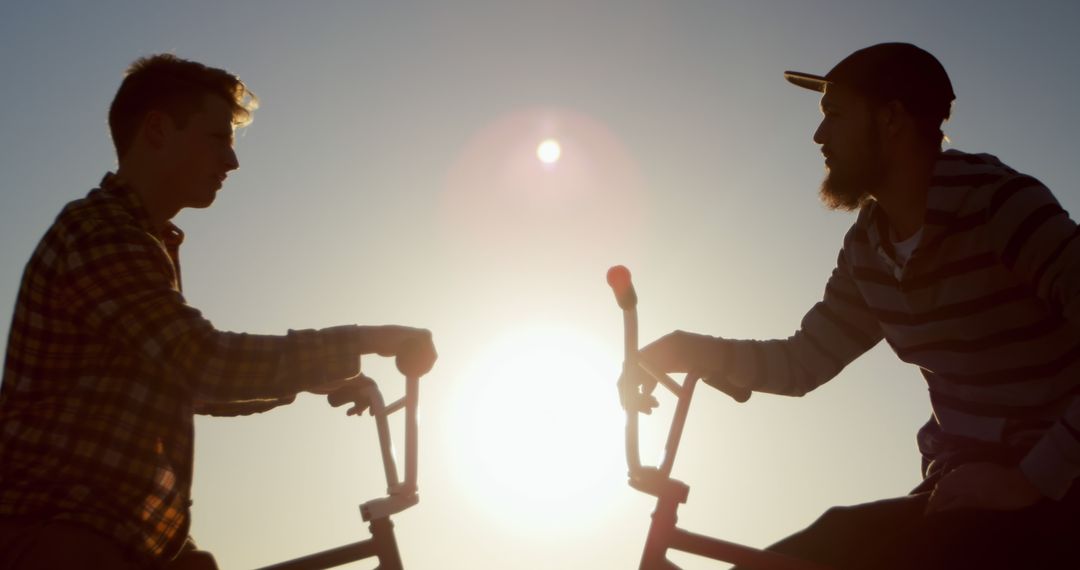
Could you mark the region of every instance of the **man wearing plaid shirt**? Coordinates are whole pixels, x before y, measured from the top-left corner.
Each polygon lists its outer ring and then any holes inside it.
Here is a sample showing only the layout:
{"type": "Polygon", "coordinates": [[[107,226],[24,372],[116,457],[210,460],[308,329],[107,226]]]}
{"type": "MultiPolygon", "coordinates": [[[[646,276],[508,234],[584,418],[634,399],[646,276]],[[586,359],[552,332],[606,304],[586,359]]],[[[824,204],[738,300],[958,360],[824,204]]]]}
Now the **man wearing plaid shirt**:
{"type": "Polygon", "coordinates": [[[11,328],[0,396],[0,568],[216,568],[211,556],[194,549],[188,537],[194,413],[241,416],[291,402],[299,392],[328,393],[355,389],[361,353],[396,354],[404,345],[418,343],[427,359],[436,358],[429,331],[399,326],[365,327],[350,325],[320,330],[294,330],[283,336],[220,332],[182,297],[178,252],[184,234],[170,221],[183,207],[208,208],[229,172],[239,167],[233,148],[233,129],[247,124],[258,101],[240,80],[226,72],[164,54],[135,61],[110,107],[109,123],[120,166],[84,198],[68,204],[48,230],[26,266],[11,328]]]}

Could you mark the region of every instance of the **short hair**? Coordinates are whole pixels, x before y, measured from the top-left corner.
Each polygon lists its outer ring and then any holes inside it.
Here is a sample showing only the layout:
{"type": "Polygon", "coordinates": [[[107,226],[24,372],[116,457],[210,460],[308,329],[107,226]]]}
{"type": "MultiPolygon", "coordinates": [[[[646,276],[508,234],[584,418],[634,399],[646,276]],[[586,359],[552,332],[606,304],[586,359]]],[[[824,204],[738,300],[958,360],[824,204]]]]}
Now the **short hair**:
{"type": "Polygon", "coordinates": [[[258,106],[258,99],[238,77],[223,70],[180,58],[168,53],[139,58],[128,67],[123,80],[110,106],[108,120],[110,131],[118,157],[122,157],[131,147],[141,123],[149,111],[158,110],[166,113],[182,128],[192,113],[202,109],[204,97],[208,95],[219,96],[229,103],[232,109],[233,127],[247,126],[252,120],[252,113],[258,106]]]}

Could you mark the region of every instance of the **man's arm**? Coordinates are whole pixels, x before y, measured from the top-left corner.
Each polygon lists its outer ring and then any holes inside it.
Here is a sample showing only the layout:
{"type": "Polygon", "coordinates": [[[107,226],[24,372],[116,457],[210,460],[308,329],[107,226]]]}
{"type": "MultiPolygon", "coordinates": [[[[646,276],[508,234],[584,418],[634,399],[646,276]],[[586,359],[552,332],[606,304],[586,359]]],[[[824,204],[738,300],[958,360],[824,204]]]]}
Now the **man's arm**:
{"type": "Polygon", "coordinates": [[[296,399],[294,395],[277,398],[228,401],[221,402],[209,401],[195,401],[194,410],[196,414],[223,417],[230,417],[250,415],[265,412],[282,405],[290,404],[296,399]]]}
{"type": "MultiPolygon", "coordinates": [[[[1080,331],[1080,241],[1077,226],[1046,187],[1032,177],[1018,175],[1005,182],[993,195],[988,214],[993,245],[1002,263],[1021,279],[1032,286],[1037,295],[1066,318],[1074,330],[1080,331]]],[[[1063,415],[1045,434],[1020,464],[1021,472],[1046,496],[1060,500],[1080,473],[1080,400],[1074,399],[1063,415]]]]}
{"type": "Polygon", "coordinates": [[[804,316],[799,329],[790,338],[779,340],[734,340],[710,337],[677,331],[658,340],[642,349],[641,358],[653,368],[665,372],[695,372],[704,374],[707,382],[726,391],[726,387],[793,396],[801,396],[833,378],[849,363],[879,342],[883,335],[876,318],[871,314],[856,287],[843,249],[837,265],[828,281],[823,299],[804,316]]]}
{"type": "Polygon", "coordinates": [[[64,301],[74,317],[94,332],[139,354],[143,358],[161,363],[165,373],[190,386],[197,401],[218,402],[289,399],[299,391],[329,388],[358,373],[360,353],[392,354],[404,339],[424,335],[430,344],[430,333],[405,327],[361,327],[349,325],[319,330],[292,330],[284,336],[246,334],[218,331],[197,310],[187,304],[173,285],[172,266],[155,239],[133,227],[113,228],[92,228],[70,245],[64,262],[65,279],[64,301]]]}

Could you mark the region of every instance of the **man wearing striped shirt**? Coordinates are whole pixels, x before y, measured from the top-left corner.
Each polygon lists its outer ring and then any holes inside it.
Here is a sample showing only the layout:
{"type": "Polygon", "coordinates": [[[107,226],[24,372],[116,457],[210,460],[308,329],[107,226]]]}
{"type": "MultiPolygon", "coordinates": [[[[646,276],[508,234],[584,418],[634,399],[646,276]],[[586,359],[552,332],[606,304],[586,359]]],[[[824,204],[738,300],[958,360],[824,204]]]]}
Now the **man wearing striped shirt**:
{"type": "Polygon", "coordinates": [[[188,535],[195,413],[241,416],[291,402],[300,391],[357,399],[359,354],[395,355],[407,346],[428,365],[436,355],[429,331],[399,326],[367,327],[348,325],[319,330],[296,330],[280,336],[220,332],[182,297],[178,251],[184,234],[169,221],[183,208],[207,208],[238,161],[233,150],[233,129],[248,123],[256,100],[241,81],[227,72],[164,54],[135,61],[121,85],[108,114],[120,167],[85,197],[67,205],[46,233],[26,266],[13,318],[0,393],[0,567],[7,569],[217,568],[211,556],[194,549],[188,535]]]}
{"type": "Polygon", "coordinates": [[[827,511],[814,525],[771,548],[841,568],[1080,568],[1076,539],[1080,534],[1080,493],[1074,484],[1080,468],[1080,300],[1080,231],[1049,191],[1038,180],[1012,170],[993,156],[941,150],[941,123],[948,118],[955,95],[945,70],[932,55],[910,44],[878,44],[852,53],[824,76],[787,71],[785,77],[795,85],[821,92],[823,119],[814,136],[825,157],[827,172],[820,195],[828,207],[859,213],[847,235],[821,301],[808,312],[793,336],[779,341],[730,340],[676,331],[643,348],[642,357],[660,371],[705,373],[706,382],[736,396],[752,391],[799,397],[834,377],[848,364],[884,338],[901,360],[919,366],[928,386],[934,415],[918,434],[925,481],[908,497],[827,511]]]}

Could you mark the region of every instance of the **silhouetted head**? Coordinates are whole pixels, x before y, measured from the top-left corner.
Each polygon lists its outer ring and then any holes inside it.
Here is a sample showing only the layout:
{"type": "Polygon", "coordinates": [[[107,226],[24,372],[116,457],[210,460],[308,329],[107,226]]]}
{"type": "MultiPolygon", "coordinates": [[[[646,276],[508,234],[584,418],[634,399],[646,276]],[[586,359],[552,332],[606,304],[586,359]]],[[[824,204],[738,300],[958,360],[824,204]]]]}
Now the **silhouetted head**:
{"type": "Polygon", "coordinates": [[[851,210],[863,206],[896,164],[895,158],[912,153],[930,157],[939,154],[944,137],[941,124],[949,118],[955,94],[945,69],[933,55],[913,45],[904,43],[884,43],[858,50],[844,59],[823,76],[791,71],[785,72],[785,78],[795,85],[823,93],[821,106],[824,117],[813,138],[821,146],[829,173],[822,185],[822,199],[832,208],[851,210]]]}
{"type": "Polygon", "coordinates": [[[232,147],[234,128],[249,124],[258,101],[254,94],[235,76],[221,69],[213,68],[168,54],[161,54],[138,59],[130,66],[109,110],[109,126],[120,163],[120,171],[145,193],[154,193],[149,197],[167,217],[184,207],[205,207],[211,204],[229,172],[240,166],[232,147]]]}
{"type": "Polygon", "coordinates": [[[193,112],[203,110],[208,96],[219,98],[229,106],[233,127],[243,127],[251,122],[253,112],[258,106],[258,100],[239,78],[221,69],[208,67],[200,63],[182,59],[170,54],[160,54],[138,59],[130,65],[109,109],[109,127],[118,158],[123,158],[134,142],[141,124],[151,111],[164,112],[182,129],[193,112]]]}

